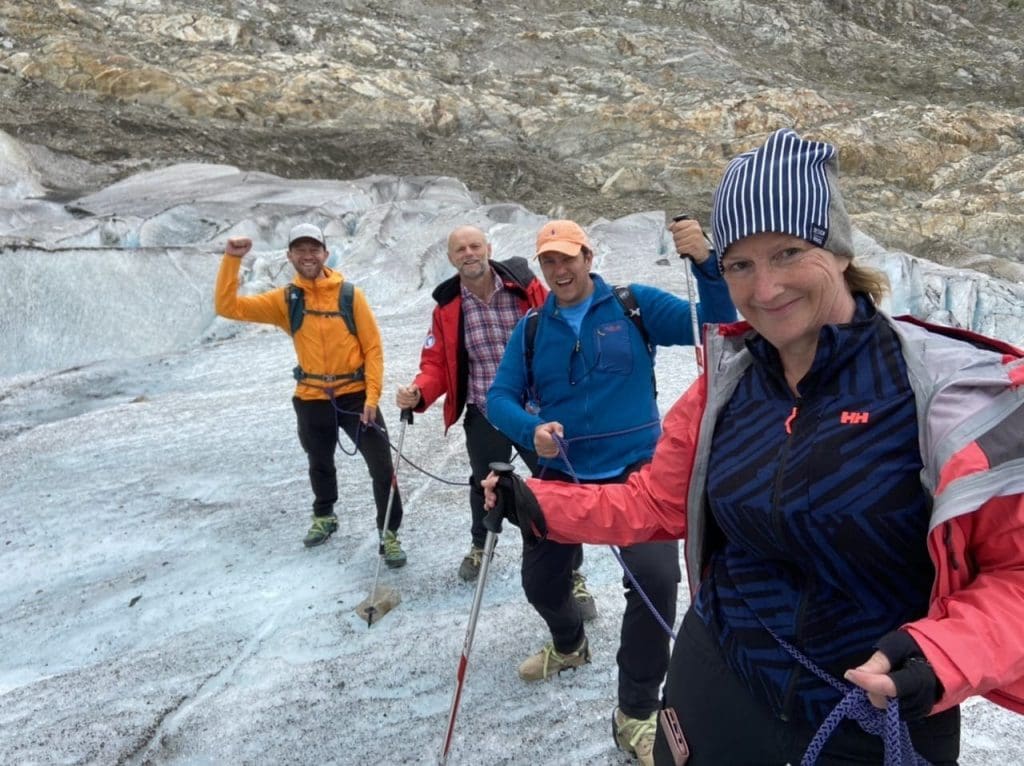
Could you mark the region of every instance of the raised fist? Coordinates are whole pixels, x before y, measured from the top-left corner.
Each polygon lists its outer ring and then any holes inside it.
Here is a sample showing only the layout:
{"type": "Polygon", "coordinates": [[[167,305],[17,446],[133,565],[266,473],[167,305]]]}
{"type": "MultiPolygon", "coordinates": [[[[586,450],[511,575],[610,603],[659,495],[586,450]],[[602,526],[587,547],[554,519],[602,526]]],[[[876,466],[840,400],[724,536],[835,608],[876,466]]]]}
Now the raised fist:
{"type": "Polygon", "coordinates": [[[224,251],[226,255],[237,257],[242,257],[248,253],[252,247],[252,238],[241,236],[235,236],[228,239],[227,244],[224,251]]]}

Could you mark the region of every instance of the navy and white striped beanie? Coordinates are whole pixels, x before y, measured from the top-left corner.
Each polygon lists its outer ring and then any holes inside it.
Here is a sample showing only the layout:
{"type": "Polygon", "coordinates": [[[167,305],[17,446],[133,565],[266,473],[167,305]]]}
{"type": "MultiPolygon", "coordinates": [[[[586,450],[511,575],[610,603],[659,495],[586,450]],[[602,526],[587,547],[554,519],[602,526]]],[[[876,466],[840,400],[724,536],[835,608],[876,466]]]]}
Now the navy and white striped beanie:
{"type": "Polygon", "coordinates": [[[839,255],[853,257],[851,225],[837,184],[838,168],[838,149],[829,143],[804,140],[794,130],[786,128],[774,132],[761,147],[739,155],[730,162],[714,195],[712,218],[713,231],[720,270],[724,253],[739,239],[758,233],[773,232],[793,235],[839,255]]]}

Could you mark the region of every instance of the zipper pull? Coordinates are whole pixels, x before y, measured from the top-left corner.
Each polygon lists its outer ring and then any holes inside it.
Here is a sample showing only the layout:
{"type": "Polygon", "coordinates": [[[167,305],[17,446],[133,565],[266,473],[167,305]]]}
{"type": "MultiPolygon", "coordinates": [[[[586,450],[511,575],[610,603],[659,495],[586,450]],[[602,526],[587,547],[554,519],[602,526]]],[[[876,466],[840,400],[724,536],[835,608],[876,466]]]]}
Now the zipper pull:
{"type": "Polygon", "coordinates": [[[799,408],[799,404],[798,403],[793,406],[792,411],[785,421],[785,429],[787,434],[790,435],[792,434],[792,423],[797,416],[799,408]]]}

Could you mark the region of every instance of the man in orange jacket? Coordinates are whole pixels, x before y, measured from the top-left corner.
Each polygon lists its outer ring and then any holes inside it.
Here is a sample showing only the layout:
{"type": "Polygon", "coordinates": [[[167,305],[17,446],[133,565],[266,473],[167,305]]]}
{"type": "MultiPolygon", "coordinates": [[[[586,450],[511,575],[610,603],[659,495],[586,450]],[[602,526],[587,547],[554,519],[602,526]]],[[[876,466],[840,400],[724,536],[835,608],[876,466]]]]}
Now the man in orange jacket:
{"type": "MultiPolygon", "coordinates": [[[[363,292],[355,287],[351,297],[351,317],[345,318],[340,299],[345,281],[342,274],[325,266],[329,254],[321,228],[308,222],[291,228],[287,256],[297,273],[291,284],[256,295],[238,296],[238,274],[241,261],[253,245],[248,237],[229,238],[215,287],[215,311],[226,318],[276,325],[292,336],[298,362],[294,372],[297,382],[292,402],[297,418],[299,440],[309,460],[309,474],[314,496],[312,526],[303,541],[307,548],[322,544],[339,528],[334,508],[338,493],[334,453],[340,427],[351,438],[366,462],[372,479],[378,531],[383,529],[394,469],[383,418],[378,408],[383,376],[383,351],[377,324],[363,292]]],[[[407,561],[396,534],[403,516],[401,499],[396,489],[388,525],[384,533],[385,563],[391,568],[403,566],[407,561]]]]}

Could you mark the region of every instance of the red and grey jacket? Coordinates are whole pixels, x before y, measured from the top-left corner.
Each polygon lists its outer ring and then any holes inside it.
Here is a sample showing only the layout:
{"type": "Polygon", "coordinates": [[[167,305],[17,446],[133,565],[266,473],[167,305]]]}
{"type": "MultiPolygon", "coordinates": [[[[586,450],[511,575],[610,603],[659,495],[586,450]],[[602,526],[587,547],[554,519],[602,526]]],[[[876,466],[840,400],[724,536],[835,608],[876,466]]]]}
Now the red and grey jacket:
{"type": "MultiPolygon", "coordinates": [[[[441,396],[445,395],[443,417],[446,431],[458,420],[465,406],[468,386],[468,358],[465,346],[460,276],[456,275],[439,284],[431,294],[437,304],[432,314],[432,326],[421,351],[420,370],[414,381],[421,393],[421,400],[415,411],[422,412],[441,396]]],[[[547,295],[547,291],[522,257],[514,257],[503,261],[491,261],[492,267],[506,288],[514,292],[519,298],[520,313],[524,314],[531,308],[542,305],[547,295]]]]}
{"type": "MultiPolygon", "coordinates": [[[[1024,351],[977,336],[885,317],[898,338],[916,403],[922,466],[921,485],[932,501],[926,548],[935,570],[927,615],[901,626],[916,639],[945,690],[933,713],[955,706],[971,695],[981,695],[1016,712],[1024,713],[1024,656],[1019,637],[1024,631],[1024,439],[1024,351]]],[[[706,372],[668,412],[653,461],[622,485],[576,485],[528,480],[544,511],[550,538],[556,541],[627,545],[645,541],[686,538],[685,555],[691,594],[699,589],[711,553],[706,488],[712,440],[719,416],[753,359],[745,344],[752,331],[746,323],[707,327],[706,372]]]]}

